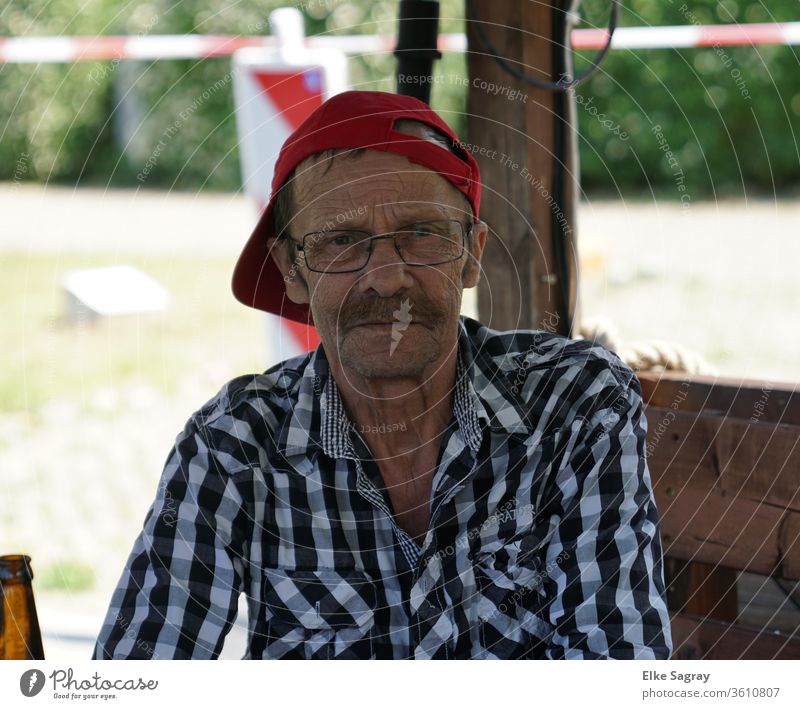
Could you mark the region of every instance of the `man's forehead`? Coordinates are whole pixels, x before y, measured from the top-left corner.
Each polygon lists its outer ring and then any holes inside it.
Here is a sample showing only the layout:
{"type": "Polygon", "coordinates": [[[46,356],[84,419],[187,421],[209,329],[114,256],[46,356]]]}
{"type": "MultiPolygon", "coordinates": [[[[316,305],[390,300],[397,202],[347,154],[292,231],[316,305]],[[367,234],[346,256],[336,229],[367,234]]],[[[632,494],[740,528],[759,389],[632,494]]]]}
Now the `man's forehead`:
{"type": "Polygon", "coordinates": [[[314,155],[298,167],[293,186],[295,195],[306,201],[313,199],[324,203],[329,200],[354,199],[368,194],[371,204],[377,200],[392,201],[418,199],[425,201],[426,194],[440,199],[447,195],[453,196],[448,201],[457,200],[461,193],[442,175],[424,166],[411,162],[405,157],[383,151],[368,150],[356,156],[339,155],[334,158],[321,159],[314,155]],[[316,161],[309,162],[316,157],[316,161]]]}
{"type": "Polygon", "coordinates": [[[405,224],[430,219],[452,218],[453,207],[443,203],[427,201],[408,202],[389,201],[385,202],[377,201],[373,203],[365,203],[356,207],[338,202],[334,208],[328,210],[321,205],[319,211],[314,210],[308,213],[314,218],[320,213],[326,218],[332,217],[337,225],[350,228],[369,227],[388,214],[393,222],[405,224]]]}
{"type": "Polygon", "coordinates": [[[374,191],[368,194],[346,196],[343,192],[332,193],[317,199],[312,198],[298,212],[295,218],[299,226],[310,229],[314,228],[322,221],[329,221],[343,227],[369,228],[386,217],[395,224],[416,222],[421,219],[461,218],[461,208],[455,204],[439,199],[432,199],[421,193],[414,198],[408,194],[400,196],[392,192],[374,191]]]}
{"type": "Polygon", "coordinates": [[[313,173],[315,179],[334,170],[340,171],[344,170],[362,172],[367,171],[378,174],[389,172],[403,172],[438,175],[434,170],[410,161],[407,157],[388,151],[368,148],[354,149],[348,149],[342,148],[329,150],[311,155],[300,163],[295,170],[297,176],[313,173]]]}

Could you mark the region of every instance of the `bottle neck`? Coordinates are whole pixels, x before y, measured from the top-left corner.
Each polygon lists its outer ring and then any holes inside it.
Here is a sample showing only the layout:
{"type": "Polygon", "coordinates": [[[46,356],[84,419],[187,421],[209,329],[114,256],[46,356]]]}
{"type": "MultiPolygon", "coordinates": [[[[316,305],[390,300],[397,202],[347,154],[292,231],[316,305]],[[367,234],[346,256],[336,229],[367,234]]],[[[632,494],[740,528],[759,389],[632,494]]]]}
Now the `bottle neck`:
{"type": "Polygon", "coordinates": [[[4,583],[18,581],[31,581],[33,577],[31,566],[31,557],[26,555],[6,555],[0,557],[0,582],[4,583]]]}
{"type": "Polygon", "coordinates": [[[41,634],[33,595],[30,557],[25,555],[0,556],[0,659],[32,660],[37,659],[44,659],[41,634]]]}

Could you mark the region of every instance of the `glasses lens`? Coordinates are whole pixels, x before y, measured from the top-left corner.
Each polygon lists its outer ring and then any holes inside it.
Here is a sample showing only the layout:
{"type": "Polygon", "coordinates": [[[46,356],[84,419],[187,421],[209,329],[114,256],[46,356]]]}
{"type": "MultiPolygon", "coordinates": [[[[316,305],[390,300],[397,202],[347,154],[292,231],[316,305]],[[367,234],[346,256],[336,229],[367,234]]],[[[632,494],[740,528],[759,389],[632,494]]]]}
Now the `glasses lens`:
{"type": "MultiPolygon", "coordinates": [[[[463,226],[458,220],[448,219],[417,222],[392,233],[404,261],[410,265],[435,265],[457,260],[463,254],[464,232],[463,226]]],[[[307,234],[304,238],[303,247],[307,265],[311,270],[328,273],[338,273],[360,270],[368,263],[370,252],[370,245],[373,235],[367,232],[350,230],[334,230],[307,234]]],[[[388,235],[375,235],[379,238],[384,238],[388,235]]]]}
{"type": "Polygon", "coordinates": [[[439,220],[415,223],[397,232],[396,237],[397,243],[407,264],[430,265],[443,263],[457,259],[461,256],[463,244],[463,232],[461,223],[456,220],[439,220]]]}
{"type": "Polygon", "coordinates": [[[304,250],[309,268],[317,271],[332,272],[341,272],[360,269],[366,264],[369,254],[369,233],[347,230],[333,230],[333,231],[308,234],[304,241],[304,250]]]}

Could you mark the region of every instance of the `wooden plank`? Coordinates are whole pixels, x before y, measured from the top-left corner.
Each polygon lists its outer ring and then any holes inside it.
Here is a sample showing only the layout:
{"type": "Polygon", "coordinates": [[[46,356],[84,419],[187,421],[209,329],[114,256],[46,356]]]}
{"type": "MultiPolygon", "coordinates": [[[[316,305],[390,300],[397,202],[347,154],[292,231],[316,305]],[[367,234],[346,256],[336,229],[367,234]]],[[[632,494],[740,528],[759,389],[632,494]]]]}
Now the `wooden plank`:
{"type": "Polygon", "coordinates": [[[800,513],[800,427],[782,424],[756,423],[728,417],[647,406],[644,413],[648,424],[647,451],[648,461],[653,479],[669,484],[674,496],[688,485],[704,489],[712,489],[724,496],[747,499],[760,504],[769,505],[800,513]]]}
{"type": "Polygon", "coordinates": [[[732,589],[731,568],[789,579],[800,579],[800,425],[800,398],[792,385],[781,385],[767,382],[692,376],[676,373],[639,372],[648,423],[648,460],[661,519],[661,529],[666,555],[695,563],[687,565],[683,583],[672,588],[671,609],[683,599],[684,610],[702,615],[711,615],[714,608],[725,607],[730,617],[732,589]],[[707,569],[697,563],[711,565],[707,569]]]}
{"type": "Polygon", "coordinates": [[[780,423],[800,426],[800,385],[788,383],[691,375],[683,373],[638,371],[637,376],[641,384],[644,401],[649,405],[665,408],[676,407],[685,412],[702,412],[738,418],[755,423],[780,423]]]}
{"type": "Polygon", "coordinates": [[[768,633],[743,626],[686,614],[672,614],[671,619],[671,626],[673,641],[673,660],[722,660],[739,659],[766,660],[770,659],[793,660],[800,659],[800,635],[796,634],[791,636],[776,632],[768,633]]]}
{"type": "MultiPolygon", "coordinates": [[[[777,575],[786,579],[800,579],[800,544],[796,538],[788,540],[784,529],[783,514],[779,509],[744,500],[737,502],[713,492],[692,487],[684,488],[674,500],[664,494],[663,487],[656,485],[656,502],[659,512],[664,554],[680,559],[716,565],[768,575],[777,575]]],[[[800,520],[795,513],[790,520],[789,528],[795,529],[800,520]]]]}
{"type": "Polygon", "coordinates": [[[792,579],[800,579],[800,427],[771,424],[752,424],[719,416],[683,413],[647,406],[648,434],[648,463],[659,509],[665,552],[677,557],[792,579]]]}
{"type": "MultiPolygon", "coordinates": [[[[566,334],[567,325],[561,315],[564,306],[552,249],[554,124],[555,98],[551,92],[538,90],[503,70],[489,54],[475,34],[476,18],[490,41],[515,68],[536,77],[552,81],[552,16],[556,2],[497,3],[490,0],[475,0],[477,18],[472,16],[471,4],[467,4],[467,66],[469,81],[467,103],[469,147],[479,164],[483,183],[481,216],[490,226],[489,240],[483,258],[483,274],[478,289],[478,309],[481,321],[496,329],[537,328],[566,334]]],[[[566,252],[574,257],[574,189],[568,189],[560,208],[572,230],[566,252]]],[[[568,148],[563,158],[568,176],[575,179],[574,135],[571,124],[566,126],[568,148]]],[[[565,288],[575,291],[574,277],[565,288]]]]}
{"type": "Polygon", "coordinates": [[[645,410],[648,423],[648,464],[654,485],[666,552],[676,557],[791,579],[800,577],[800,427],[779,424],[757,423],[702,413],[691,413],[649,406],[645,410]]]}

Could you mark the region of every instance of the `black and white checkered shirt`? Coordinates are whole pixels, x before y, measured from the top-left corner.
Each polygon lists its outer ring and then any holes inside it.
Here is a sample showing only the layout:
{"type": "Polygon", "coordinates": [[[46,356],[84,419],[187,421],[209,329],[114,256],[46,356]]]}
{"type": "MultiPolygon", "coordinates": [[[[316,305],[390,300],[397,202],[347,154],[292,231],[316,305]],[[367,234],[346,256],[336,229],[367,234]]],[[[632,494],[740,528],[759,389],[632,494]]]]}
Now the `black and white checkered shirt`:
{"type": "Polygon", "coordinates": [[[356,427],[348,420],[322,347],[258,374],[235,378],[189,419],[168,458],[156,496],[124,569],[94,650],[94,658],[216,658],[236,616],[240,593],[247,593],[249,625],[247,658],[549,658],[668,659],[672,646],[663,575],[659,520],[644,452],[646,428],[638,379],[616,355],[598,346],[541,331],[495,331],[461,315],[453,417],[445,433],[434,478],[430,528],[421,546],[396,524],[381,475],[356,427]]]}

